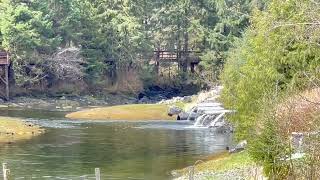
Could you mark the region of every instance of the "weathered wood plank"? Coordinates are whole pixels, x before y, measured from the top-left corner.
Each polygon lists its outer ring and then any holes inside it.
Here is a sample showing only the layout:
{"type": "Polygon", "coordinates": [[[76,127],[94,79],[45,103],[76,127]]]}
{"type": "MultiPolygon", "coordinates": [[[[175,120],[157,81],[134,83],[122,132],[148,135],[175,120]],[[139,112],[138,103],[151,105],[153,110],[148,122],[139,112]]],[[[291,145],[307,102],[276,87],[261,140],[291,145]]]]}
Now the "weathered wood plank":
{"type": "Polygon", "coordinates": [[[95,174],[96,180],[100,180],[100,168],[95,168],[95,174]]]}

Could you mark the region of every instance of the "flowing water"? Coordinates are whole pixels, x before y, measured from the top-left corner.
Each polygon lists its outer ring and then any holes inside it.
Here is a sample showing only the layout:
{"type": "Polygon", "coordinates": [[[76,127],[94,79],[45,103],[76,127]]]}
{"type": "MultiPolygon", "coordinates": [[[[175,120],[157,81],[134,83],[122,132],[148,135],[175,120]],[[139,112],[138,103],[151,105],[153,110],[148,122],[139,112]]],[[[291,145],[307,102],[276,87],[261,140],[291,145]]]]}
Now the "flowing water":
{"type": "Polygon", "coordinates": [[[124,122],[78,121],[70,121],[63,118],[64,113],[29,110],[23,110],[19,111],[1,111],[0,115],[22,117],[29,121],[42,126],[46,128],[46,133],[27,141],[6,145],[1,145],[0,150],[0,162],[7,162],[14,179],[79,179],[85,175],[89,178],[93,178],[94,168],[100,167],[102,179],[132,179],[163,180],[172,178],[170,174],[172,170],[181,168],[192,165],[196,161],[208,155],[224,150],[228,142],[228,137],[222,134],[218,134],[210,129],[196,129],[184,128],[191,125],[185,122],[151,121],[153,122],[124,122]]]}

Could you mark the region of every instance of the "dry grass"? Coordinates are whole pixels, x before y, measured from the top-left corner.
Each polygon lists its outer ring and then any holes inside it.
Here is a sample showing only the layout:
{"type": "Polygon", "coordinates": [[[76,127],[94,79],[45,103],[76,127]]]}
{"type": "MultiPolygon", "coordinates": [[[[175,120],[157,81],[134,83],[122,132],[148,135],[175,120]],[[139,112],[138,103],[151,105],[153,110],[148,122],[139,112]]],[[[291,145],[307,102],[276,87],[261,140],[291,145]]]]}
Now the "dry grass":
{"type": "Polygon", "coordinates": [[[288,136],[293,132],[305,132],[318,131],[317,126],[318,128],[319,123],[320,107],[320,87],[315,89],[308,90],[293,96],[283,103],[277,107],[276,118],[281,128],[282,129],[286,129],[288,134],[284,134],[284,136],[288,136]]]}
{"type": "Polygon", "coordinates": [[[168,110],[168,106],[167,105],[157,104],[133,104],[131,105],[124,105],[107,107],[90,109],[72,113],[66,115],[67,118],[74,119],[78,119],[99,120],[173,120],[177,118],[174,116],[171,117],[167,115],[168,110]]]}
{"type": "Polygon", "coordinates": [[[29,139],[44,132],[45,131],[38,126],[36,126],[31,124],[27,124],[21,120],[7,117],[0,117],[0,144],[3,143],[9,143],[14,142],[20,140],[24,140],[29,139]]]}
{"type": "MultiPolygon", "coordinates": [[[[255,165],[253,161],[250,159],[249,155],[246,151],[234,154],[230,154],[227,152],[221,153],[207,158],[206,160],[202,161],[197,161],[200,162],[195,165],[195,172],[209,171],[218,172],[223,172],[235,169],[238,169],[255,165]]],[[[189,170],[189,168],[186,168],[176,171],[180,174],[187,174],[189,170]]]]}
{"type": "MultiPolygon", "coordinates": [[[[304,158],[300,159],[290,162],[286,168],[282,169],[285,173],[279,171],[278,173],[288,177],[288,179],[316,179],[319,177],[320,163],[320,156],[319,149],[320,137],[319,133],[320,125],[320,88],[313,88],[302,92],[296,93],[288,97],[283,101],[275,107],[275,112],[269,115],[274,116],[274,121],[276,129],[276,133],[280,140],[282,145],[286,147],[294,147],[294,145],[291,137],[293,132],[303,133],[302,146],[303,152],[308,155],[304,158]]],[[[290,150],[295,152],[295,149],[290,150]]]]}
{"type": "Polygon", "coordinates": [[[242,153],[230,154],[223,154],[218,157],[200,164],[196,166],[196,170],[198,171],[211,170],[216,172],[230,170],[230,169],[241,168],[246,166],[253,165],[253,161],[251,161],[247,152],[240,152],[242,153]]]}

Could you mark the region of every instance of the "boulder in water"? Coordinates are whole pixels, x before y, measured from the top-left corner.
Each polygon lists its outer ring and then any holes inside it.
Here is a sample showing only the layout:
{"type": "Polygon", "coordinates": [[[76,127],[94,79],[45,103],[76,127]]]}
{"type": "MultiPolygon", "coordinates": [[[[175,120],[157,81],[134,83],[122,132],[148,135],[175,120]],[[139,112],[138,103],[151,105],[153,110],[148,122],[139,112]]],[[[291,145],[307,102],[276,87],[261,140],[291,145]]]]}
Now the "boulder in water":
{"type": "Polygon", "coordinates": [[[185,112],[182,112],[178,114],[177,120],[188,120],[188,118],[189,114],[185,112]]]}
{"type": "Polygon", "coordinates": [[[168,114],[169,116],[178,115],[182,112],[182,109],[176,106],[170,106],[168,110],[168,114]]]}

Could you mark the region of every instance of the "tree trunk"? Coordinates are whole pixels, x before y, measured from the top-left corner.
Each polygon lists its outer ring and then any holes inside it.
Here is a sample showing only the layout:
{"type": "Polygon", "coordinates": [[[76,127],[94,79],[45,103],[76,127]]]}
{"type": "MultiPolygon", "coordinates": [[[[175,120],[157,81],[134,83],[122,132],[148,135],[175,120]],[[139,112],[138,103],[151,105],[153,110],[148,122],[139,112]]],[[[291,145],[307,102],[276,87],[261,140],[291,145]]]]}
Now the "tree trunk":
{"type": "Polygon", "coordinates": [[[188,47],[188,43],[189,39],[188,32],[185,32],[184,35],[184,51],[183,55],[184,53],[182,68],[183,72],[187,72],[188,68],[189,56],[188,47]]]}

